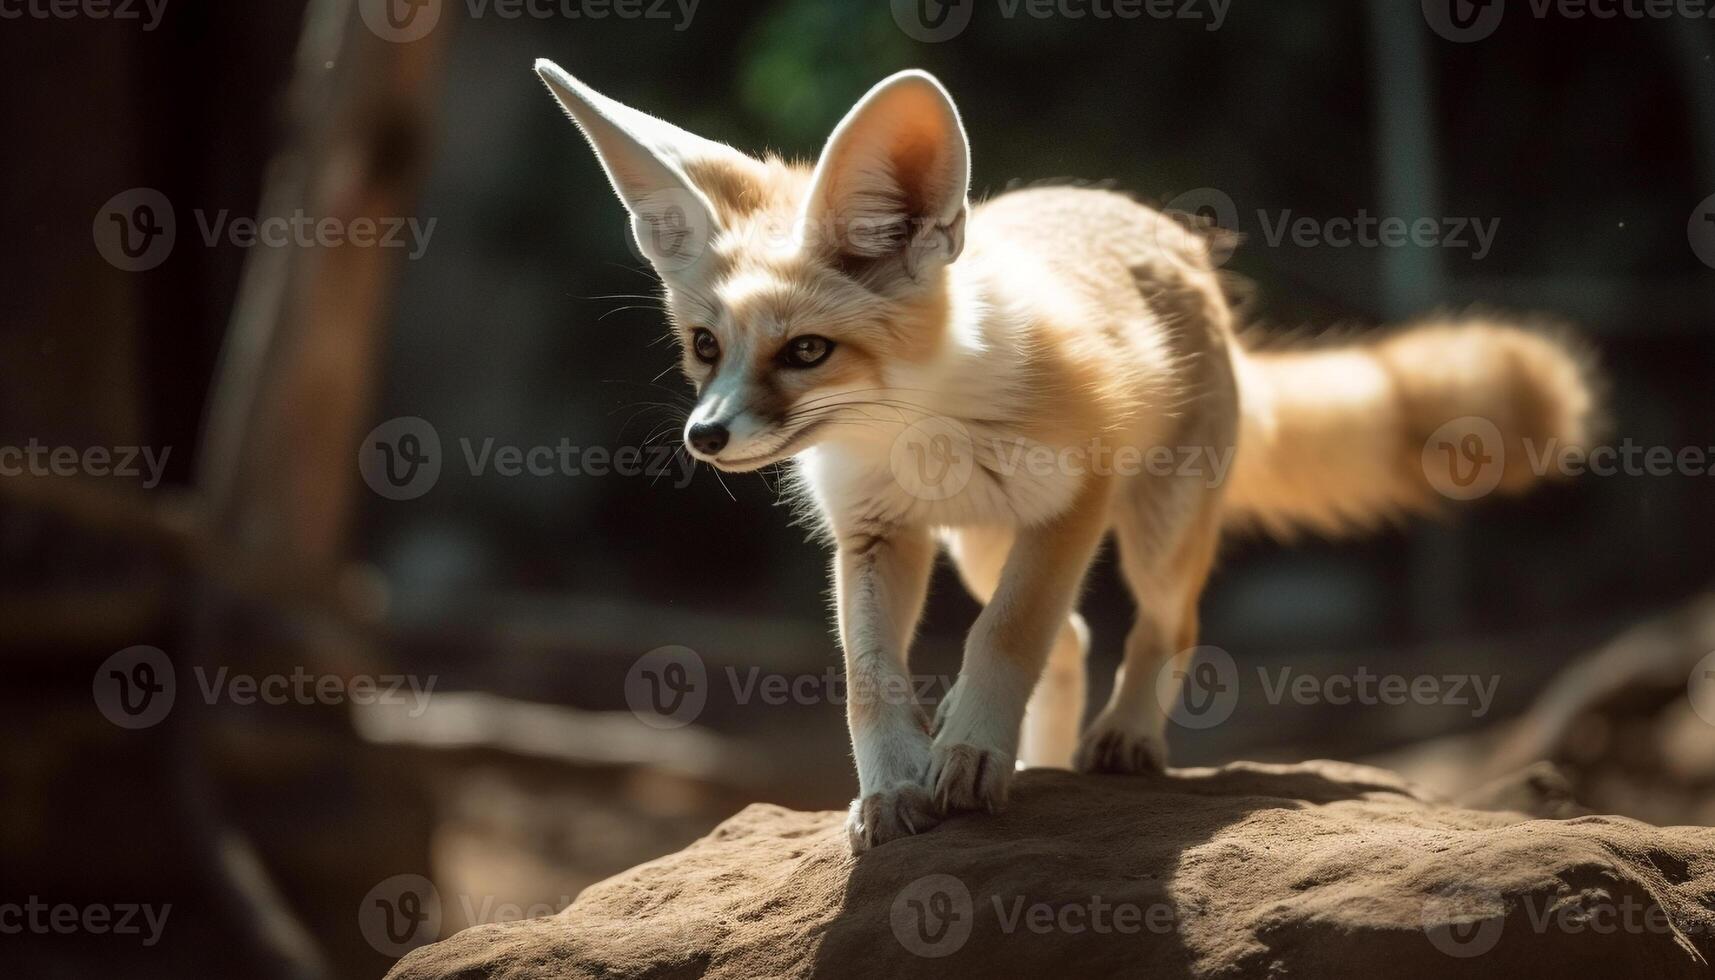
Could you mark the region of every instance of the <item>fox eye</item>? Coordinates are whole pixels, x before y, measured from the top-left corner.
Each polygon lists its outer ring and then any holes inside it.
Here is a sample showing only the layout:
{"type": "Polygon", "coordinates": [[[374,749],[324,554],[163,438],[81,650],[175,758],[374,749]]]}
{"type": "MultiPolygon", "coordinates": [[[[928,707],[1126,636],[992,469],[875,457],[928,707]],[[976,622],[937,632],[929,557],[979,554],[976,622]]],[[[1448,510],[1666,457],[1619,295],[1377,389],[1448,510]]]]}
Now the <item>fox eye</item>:
{"type": "Polygon", "coordinates": [[[706,364],[713,364],[718,360],[720,353],[720,344],[709,329],[703,328],[696,328],[692,334],[692,349],[698,360],[706,364]]]}
{"type": "Polygon", "coordinates": [[[835,346],[833,342],[823,337],[812,335],[806,335],[791,339],[780,354],[786,366],[797,368],[806,368],[813,367],[825,360],[831,353],[835,346]]]}

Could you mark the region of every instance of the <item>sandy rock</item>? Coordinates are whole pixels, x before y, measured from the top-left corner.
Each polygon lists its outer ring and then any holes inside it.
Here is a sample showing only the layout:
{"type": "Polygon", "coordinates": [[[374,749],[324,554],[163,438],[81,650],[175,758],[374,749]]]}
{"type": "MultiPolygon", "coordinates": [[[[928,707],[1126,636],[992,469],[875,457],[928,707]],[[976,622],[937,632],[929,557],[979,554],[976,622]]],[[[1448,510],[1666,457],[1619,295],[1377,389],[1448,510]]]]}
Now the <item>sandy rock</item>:
{"type": "Polygon", "coordinates": [[[1033,770],[1020,776],[1004,814],[960,817],[925,835],[888,844],[855,860],[847,851],[841,814],[752,805],[690,847],[593,886],[559,916],[471,929],[410,954],[388,975],[394,980],[838,977],[986,976],[1337,977],[1709,977],[1715,952],[1715,829],[1658,828],[1616,816],[1534,820],[1521,813],[1465,809],[1431,801],[1385,770],[1318,761],[1295,766],[1244,764],[1129,779],[1033,770]]]}

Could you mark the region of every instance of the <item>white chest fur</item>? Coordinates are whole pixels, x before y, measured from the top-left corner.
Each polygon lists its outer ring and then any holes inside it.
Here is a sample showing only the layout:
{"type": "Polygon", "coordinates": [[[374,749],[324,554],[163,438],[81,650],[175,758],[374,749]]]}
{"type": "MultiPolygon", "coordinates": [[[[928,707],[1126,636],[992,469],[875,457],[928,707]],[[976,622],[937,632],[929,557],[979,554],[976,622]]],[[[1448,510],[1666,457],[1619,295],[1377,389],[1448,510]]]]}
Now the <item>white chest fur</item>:
{"type": "Polygon", "coordinates": [[[870,521],[940,527],[978,525],[1028,526],[1043,522],[1068,508],[1086,477],[1078,447],[1052,447],[1034,443],[1001,428],[946,416],[925,416],[906,423],[876,424],[862,437],[828,442],[800,453],[796,461],[807,488],[835,526],[870,521]]]}

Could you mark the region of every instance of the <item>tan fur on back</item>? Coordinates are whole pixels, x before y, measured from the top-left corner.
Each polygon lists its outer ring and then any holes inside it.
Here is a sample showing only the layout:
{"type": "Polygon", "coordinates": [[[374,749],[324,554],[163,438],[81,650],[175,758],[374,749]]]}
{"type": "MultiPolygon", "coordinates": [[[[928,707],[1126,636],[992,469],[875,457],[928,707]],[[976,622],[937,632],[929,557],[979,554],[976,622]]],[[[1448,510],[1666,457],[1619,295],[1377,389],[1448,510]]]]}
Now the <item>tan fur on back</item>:
{"type": "Polygon", "coordinates": [[[1421,455],[1426,441],[1441,425],[1468,415],[1487,419],[1502,432],[1505,467],[1498,489],[1517,493],[1537,480],[1527,463],[1547,446],[1572,447],[1587,445],[1595,406],[1588,355],[1550,329],[1477,316],[1420,323],[1343,345],[1248,353],[1234,338],[1234,324],[1209,260],[1209,243],[1201,234],[1118,193],[1074,188],[1051,188],[1008,193],[977,208],[973,259],[1001,266],[1011,287],[1049,314],[1041,325],[1044,348],[1058,352],[1043,372],[1061,383],[1044,391],[1036,409],[1045,419],[1065,415],[1067,388],[1086,387],[1085,404],[1099,405],[1108,429],[1145,415],[1239,413],[1240,445],[1224,497],[1232,524],[1253,524],[1280,535],[1303,529],[1337,534],[1430,509],[1441,501],[1423,474],[1421,455]],[[1238,376],[1238,405],[1208,396],[1228,356],[1238,376]]]}

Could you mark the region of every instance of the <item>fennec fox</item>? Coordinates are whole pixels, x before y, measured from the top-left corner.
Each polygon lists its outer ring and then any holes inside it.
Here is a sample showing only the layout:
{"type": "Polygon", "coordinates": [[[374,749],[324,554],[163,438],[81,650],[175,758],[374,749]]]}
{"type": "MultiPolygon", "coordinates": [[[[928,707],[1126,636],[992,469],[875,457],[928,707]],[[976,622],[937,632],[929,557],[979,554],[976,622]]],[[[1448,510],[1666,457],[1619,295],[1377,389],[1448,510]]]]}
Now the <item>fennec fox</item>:
{"type": "Polygon", "coordinates": [[[1064,187],[1021,190],[970,206],[968,142],[952,98],[930,74],[907,70],[878,83],[839,123],[814,167],[748,156],[610,100],[544,59],[535,69],[590,143],[630,216],[637,244],[661,277],[686,376],[700,395],[683,433],[693,456],[733,473],[791,460],[834,548],[833,582],[848,679],[848,720],[860,791],[847,820],[854,851],[931,829],[948,813],[1001,807],[1017,762],[1120,774],[1163,767],[1166,716],[1156,687],[1197,642],[1197,605],[1224,523],[1332,532],[1378,523],[1438,500],[1425,474],[1425,440],[1445,424],[1486,426],[1501,434],[1499,488],[1516,491],[1532,481],[1522,441],[1583,443],[1592,403],[1581,357],[1544,334],[1481,318],[1424,324],[1344,346],[1269,353],[1245,349],[1213,266],[1209,236],[1115,192],[1064,187]],[[930,723],[908,694],[907,657],[939,543],[983,608],[968,635],[960,677],[930,723]],[[1087,629],[1073,607],[1088,565],[1110,529],[1138,610],[1110,700],[1081,735],[1087,629]],[[1182,447],[1204,448],[1211,466],[1162,465],[1182,447]]]}

